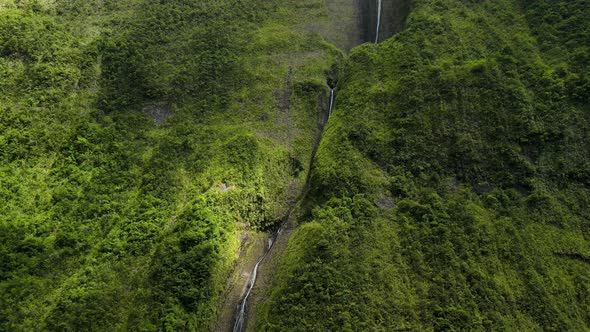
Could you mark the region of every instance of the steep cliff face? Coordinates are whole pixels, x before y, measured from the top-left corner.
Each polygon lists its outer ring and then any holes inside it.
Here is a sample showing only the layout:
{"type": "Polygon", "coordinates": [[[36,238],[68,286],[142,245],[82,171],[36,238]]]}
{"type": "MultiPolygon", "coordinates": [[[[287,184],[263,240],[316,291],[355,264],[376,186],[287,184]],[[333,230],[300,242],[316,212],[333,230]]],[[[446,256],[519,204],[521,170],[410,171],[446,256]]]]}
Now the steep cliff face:
{"type": "Polygon", "coordinates": [[[326,25],[321,34],[329,41],[344,51],[348,51],[354,47],[364,42],[359,24],[360,16],[359,4],[358,0],[325,0],[326,25]]]}
{"type": "MultiPolygon", "coordinates": [[[[307,22],[307,30],[320,34],[328,41],[332,43],[339,48],[346,52],[350,51],[354,47],[366,42],[375,42],[376,37],[378,6],[379,0],[326,0],[324,10],[325,17],[313,22],[307,22]]],[[[384,41],[402,30],[411,7],[412,0],[383,0],[381,3],[381,16],[379,41],[384,41]]]]}
{"type": "MultiPolygon", "coordinates": [[[[381,3],[381,20],[379,37],[379,41],[386,40],[403,29],[405,22],[410,10],[412,2],[411,0],[383,0],[381,3]]],[[[359,26],[361,38],[364,42],[374,42],[376,39],[377,15],[378,12],[379,0],[356,0],[357,6],[359,10],[359,26]]]]}
{"type": "Polygon", "coordinates": [[[412,0],[394,0],[388,1],[384,0],[382,3],[382,12],[381,31],[379,41],[385,40],[402,31],[405,25],[406,20],[410,12],[412,4],[412,0]]]}
{"type": "Polygon", "coordinates": [[[290,241],[268,300],[262,304],[256,331],[321,330],[446,331],[450,330],[583,331],[590,327],[590,178],[590,127],[588,81],[588,7],[586,1],[446,0],[416,0],[402,32],[376,45],[362,45],[352,50],[341,71],[335,108],[315,159],[308,205],[311,209],[290,241]]]}
{"type": "Polygon", "coordinates": [[[0,257],[0,331],[84,330],[88,331],[215,330],[218,305],[227,288],[240,288],[241,274],[230,276],[239,253],[247,251],[251,240],[282,220],[305,183],[311,152],[331,99],[325,76],[342,53],[306,28],[327,18],[323,0],[276,1],[256,0],[183,1],[132,0],[110,1],[79,0],[75,1],[0,1],[0,257]]]}
{"type": "Polygon", "coordinates": [[[289,233],[275,242],[268,266],[261,266],[258,278],[266,288],[252,291],[255,318],[247,322],[254,331],[507,330],[585,331],[590,327],[590,44],[590,7],[587,0],[227,0],[16,1],[0,1],[0,331],[215,331],[231,328],[234,310],[273,228],[283,221],[303,188],[311,188],[284,230],[289,233]],[[376,39],[378,3],[381,7],[379,35],[376,39]],[[321,136],[314,163],[310,159],[321,136]]]}

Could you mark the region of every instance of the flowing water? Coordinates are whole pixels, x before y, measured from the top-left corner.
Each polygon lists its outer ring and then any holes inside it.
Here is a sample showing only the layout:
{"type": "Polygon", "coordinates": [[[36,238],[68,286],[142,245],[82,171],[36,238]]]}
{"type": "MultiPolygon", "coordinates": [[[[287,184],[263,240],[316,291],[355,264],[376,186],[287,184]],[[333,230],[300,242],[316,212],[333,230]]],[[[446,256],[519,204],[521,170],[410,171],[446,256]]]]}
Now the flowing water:
{"type": "Polygon", "coordinates": [[[381,20],[382,2],[382,0],[378,0],[377,17],[376,34],[375,43],[378,43],[379,41],[379,36],[381,20]]]}
{"type": "MultiPolygon", "coordinates": [[[[293,206],[287,216],[280,226],[276,233],[268,239],[268,246],[264,254],[260,257],[255,266],[248,282],[248,286],[244,296],[237,309],[235,321],[233,328],[233,332],[241,332],[245,331],[246,325],[246,308],[248,299],[256,282],[259,266],[269,253],[278,239],[290,218],[294,208],[293,206]]],[[[332,88],[330,94],[330,101],[328,113],[328,119],[331,115],[333,110],[335,95],[335,89],[332,88]]],[[[311,171],[311,167],[309,168],[306,185],[307,188],[310,176],[308,175],[311,171]]],[[[311,154],[314,159],[315,152],[311,154]]]]}
{"type": "MultiPolygon", "coordinates": [[[[245,311],[247,303],[248,298],[256,281],[258,269],[260,264],[268,254],[274,245],[274,241],[269,238],[268,247],[263,255],[257,262],[255,266],[249,281],[248,288],[243,299],[240,304],[238,309],[237,316],[233,329],[234,332],[241,332],[245,330],[245,311]]],[[[284,223],[280,227],[277,233],[276,237],[281,233],[284,223]]]]}
{"type": "Polygon", "coordinates": [[[329,109],[328,118],[330,117],[333,109],[334,97],[334,88],[332,88],[331,91],[330,100],[329,109]]]}

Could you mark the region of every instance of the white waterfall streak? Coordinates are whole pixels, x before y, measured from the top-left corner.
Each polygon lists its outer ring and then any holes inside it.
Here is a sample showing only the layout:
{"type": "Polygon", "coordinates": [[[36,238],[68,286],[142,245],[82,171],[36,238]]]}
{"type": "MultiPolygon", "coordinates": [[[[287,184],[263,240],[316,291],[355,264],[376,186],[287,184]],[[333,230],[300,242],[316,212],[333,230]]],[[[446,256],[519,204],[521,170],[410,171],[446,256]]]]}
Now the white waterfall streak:
{"type": "MultiPolygon", "coordinates": [[[[249,279],[247,290],[243,298],[238,307],[235,318],[235,322],[233,328],[233,332],[241,332],[245,331],[246,325],[246,310],[248,299],[255,284],[259,267],[262,262],[272,249],[275,244],[278,240],[291,217],[294,207],[292,207],[287,216],[281,224],[274,236],[269,237],[267,249],[257,262],[249,279]]],[[[335,89],[331,89],[329,112],[328,115],[330,116],[333,110],[335,95],[335,89]]],[[[312,161],[315,154],[313,151],[312,156],[312,161]]],[[[308,177],[307,183],[309,180],[309,172],[308,177]]],[[[311,164],[310,169],[311,171],[311,164]]]]}
{"type": "Polygon", "coordinates": [[[248,298],[255,284],[257,276],[258,269],[260,264],[264,259],[270,251],[274,243],[270,242],[268,248],[262,257],[258,261],[255,266],[251,276],[248,284],[248,288],[242,301],[239,308],[237,317],[234,325],[233,332],[241,332],[245,330],[245,325],[244,327],[245,319],[245,312],[248,298]]]}
{"type": "Polygon", "coordinates": [[[332,113],[333,109],[334,99],[334,89],[331,89],[331,93],[330,100],[329,110],[328,117],[330,117],[332,113]]]}
{"type": "Polygon", "coordinates": [[[376,33],[375,43],[378,43],[379,41],[379,37],[381,20],[382,2],[382,0],[378,0],[377,18],[376,33]]]}

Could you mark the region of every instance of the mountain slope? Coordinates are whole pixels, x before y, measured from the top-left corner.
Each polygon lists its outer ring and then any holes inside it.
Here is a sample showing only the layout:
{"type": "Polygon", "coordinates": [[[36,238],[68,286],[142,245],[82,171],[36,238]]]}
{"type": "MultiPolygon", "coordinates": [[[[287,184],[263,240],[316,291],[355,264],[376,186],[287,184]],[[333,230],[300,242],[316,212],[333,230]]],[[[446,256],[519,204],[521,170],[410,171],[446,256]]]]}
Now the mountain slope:
{"type": "Polygon", "coordinates": [[[589,203],[589,123],[587,81],[587,19],[585,1],[423,1],[415,1],[404,31],[378,45],[364,45],[353,50],[340,73],[336,106],[317,154],[308,204],[312,210],[287,247],[270,299],[259,307],[261,317],[255,330],[283,331],[330,330],[585,330],[590,326],[589,203]]]}
{"type": "Polygon", "coordinates": [[[472,330],[515,330],[584,331],[590,327],[590,160],[589,7],[586,0],[447,0],[384,1],[380,44],[351,47],[375,37],[376,0],[224,0],[22,1],[0,0],[0,331],[119,331],[128,330],[205,331],[231,326],[226,310],[236,306],[230,293],[245,286],[248,262],[267,231],[276,228],[294,205],[311,171],[308,193],[293,215],[300,226],[263,280],[274,280],[254,296],[249,328],[257,331],[472,330]],[[336,85],[336,106],[326,126],[330,92],[329,85],[336,85]],[[320,136],[322,140],[310,171],[312,148],[320,136]]]}
{"type": "Polygon", "coordinates": [[[325,76],[341,53],[303,26],[304,20],[326,16],[323,6],[310,13],[315,2],[235,1],[169,1],[133,0],[113,2],[83,0],[71,2],[9,1],[0,3],[0,191],[0,266],[0,330],[213,330],[220,300],[238,255],[240,239],[272,227],[282,220],[305,182],[312,146],[324,120],[329,94],[325,76]]]}

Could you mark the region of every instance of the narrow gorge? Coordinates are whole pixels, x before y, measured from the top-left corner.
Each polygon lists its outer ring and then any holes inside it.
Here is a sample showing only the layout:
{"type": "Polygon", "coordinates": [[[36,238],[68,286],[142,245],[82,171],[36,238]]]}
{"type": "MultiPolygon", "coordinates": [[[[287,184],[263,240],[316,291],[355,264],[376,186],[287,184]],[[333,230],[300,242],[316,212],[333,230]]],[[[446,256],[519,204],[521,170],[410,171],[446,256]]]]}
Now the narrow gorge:
{"type": "MultiPolygon", "coordinates": [[[[291,231],[285,237],[283,234],[284,229],[289,223],[293,228],[296,223],[292,218],[294,210],[306,197],[307,192],[309,189],[315,154],[321,142],[321,138],[325,127],[328,123],[333,111],[335,100],[335,93],[337,82],[337,77],[329,77],[328,81],[329,93],[329,101],[325,121],[322,121],[321,128],[313,148],[307,173],[306,183],[294,204],[290,209],[287,215],[274,234],[270,235],[268,239],[269,244],[254,266],[246,283],[246,288],[235,310],[233,327],[232,332],[239,332],[246,331],[248,310],[254,310],[248,301],[255,286],[259,273],[259,268],[264,262],[276,242],[281,241],[287,245],[291,231]]],[[[356,28],[351,30],[357,35],[352,40],[360,39],[364,42],[370,42],[367,38],[368,34],[363,34],[363,32],[371,29],[367,26],[370,22],[375,22],[373,34],[375,36],[374,43],[378,43],[380,35],[383,5],[382,0],[376,0],[376,6],[366,6],[359,3],[363,1],[355,0],[356,9],[349,13],[358,19],[356,22],[356,28]],[[371,8],[375,8],[374,12],[367,12],[371,8]]],[[[384,23],[389,26],[393,25],[395,30],[403,25],[404,18],[396,14],[389,13],[387,19],[391,19],[397,23],[388,21],[384,23]]],[[[398,8],[405,6],[409,6],[408,4],[402,5],[405,0],[392,1],[393,7],[398,8]]],[[[274,255],[273,259],[279,260],[284,248],[274,255]]],[[[384,30],[390,36],[397,31],[390,28],[384,30]]],[[[267,269],[266,273],[272,273],[274,269],[267,269]]],[[[333,76],[338,74],[333,71],[333,76]]],[[[272,275],[268,279],[272,280],[272,275]]],[[[223,326],[223,324],[218,324],[218,326],[223,326]]],[[[332,6],[337,5],[333,3],[332,6]]]]}
{"type": "Polygon", "coordinates": [[[284,220],[279,226],[277,231],[268,238],[268,246],[265,250],[263,255],[257,261],[247,283],[247,289],[237,308],[234,319],[233,332],[240,332],[245,331],[247,324],[247,314],[248,300],[252,290],[255,286],[258,274],[258,270],[260,265],[270,253],[276,243],[280,241],[287,243],[289,239],[284,234],[285,227],[288,227],[289,223],[293,223],[292,216],[293,212],[300,200],[304,199],[309,186],[309,180],[311,176],[311,171],[313,167],[313,162],[317,148],[321,141],[322,132],[330,117],[332,115],[335,98],[334,88],[330,88],[329,106],[327,112],[327,116],[317,139],[310,159],[311,161],[308,169],[306,183],[294,206],[292,206],[284,220]]]}
{"type": "Polygon", "coordinates": [[[223,331],[587,331],[590,326],[590,9],[587,0],[120,0],[28,1],[0,0],[0,331],[223,331]]]}

